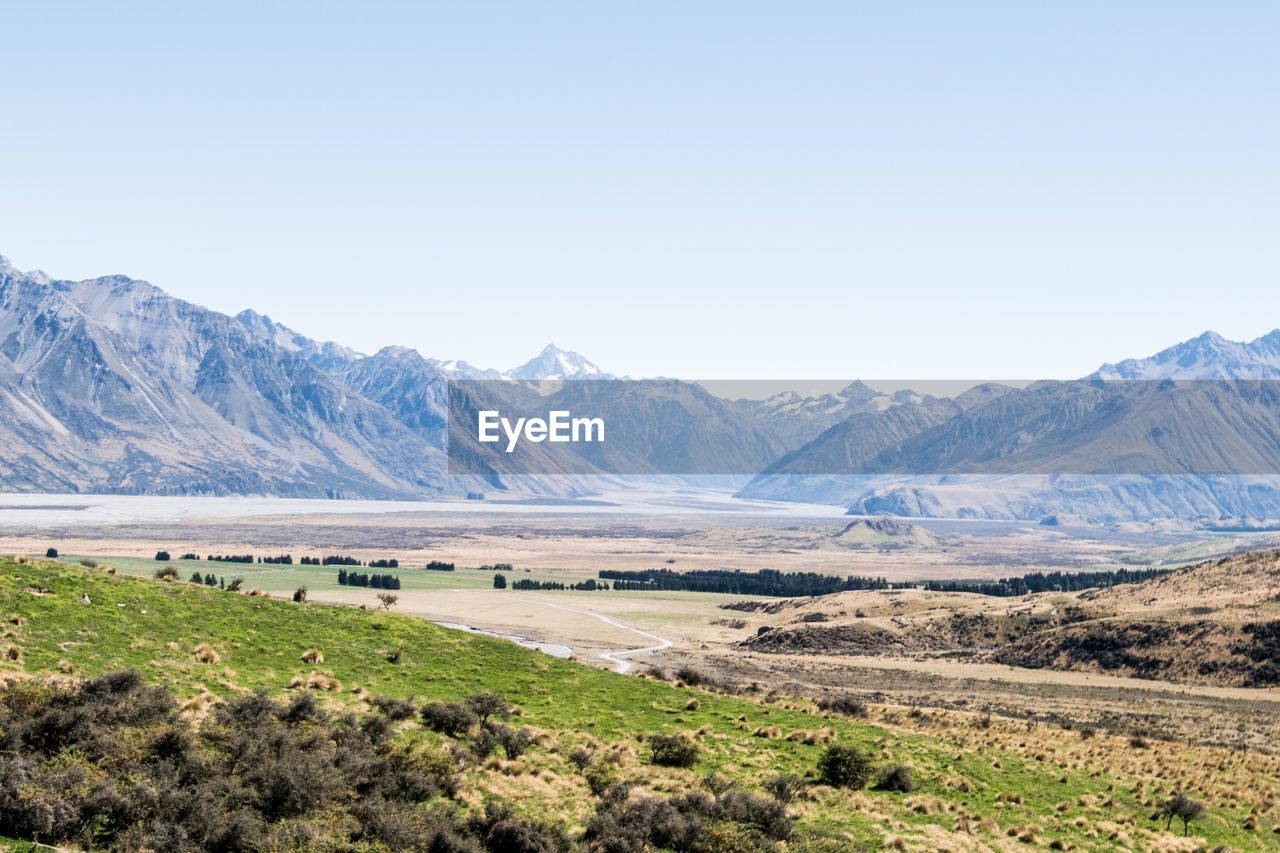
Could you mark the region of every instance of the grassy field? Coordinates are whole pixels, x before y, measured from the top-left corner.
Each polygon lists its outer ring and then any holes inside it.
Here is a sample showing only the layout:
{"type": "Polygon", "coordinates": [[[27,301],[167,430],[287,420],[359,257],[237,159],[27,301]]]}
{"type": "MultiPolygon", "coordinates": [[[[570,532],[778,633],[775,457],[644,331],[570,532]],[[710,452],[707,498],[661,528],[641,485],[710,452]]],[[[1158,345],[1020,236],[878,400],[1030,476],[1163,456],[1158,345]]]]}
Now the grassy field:
{"type": "MultiPolygon", "coordinates": [[[[820,715],[809,700],[727,695],[612,673],[530,652],[509,642],[442,629],[415,617],[229,593],[185,583],[188,572],[209,564],[176,562],[185,580],[167,583],[47,561],[18,562],[0,559],[0,615],[5,619],[0,674],[88,676],[131,667],[186,699],[206,697],[194,707],[255,690],[287,696],[291,682],[320,669],[338,683],[322,695],[327,704],[365,712],[369,695],[455,700],[482,690],[499,691],[518,707],[520,722],[540,732],[539,746],[515,761],[492,758],[467,770],[461,805],[473,809],[492,797],[507,801],[518,811],[581,828],[596,802],[567,755],[576,744],[618,751],[624,774],[657,794],[688,790],[713,768],[750,790],[780,772],[812,777],[819,757],[830,741],[862,745],[883,761],[911,765],[919,788],[908,794],[809,786],[791,806],[799,839],[829,836],[846,845],[928,850],[1057,845],[1056,849],[1193,849],[1195,844],[1257,850],[1272,843],[1275,818],[1260,799],[1274,796],[1276,764],[1264,756],[1256,766],[1233,754],[1159,743],[1138,748],[1107,735],[1084,739],[1076,733],[959,713],[923,720],[898,708],[874,708],[866,721],[820,715]],[[1207,811],[1186,842],[1149,817],[1155,803],[1181,785],[1205,800],[1207,811]],[[690,771],[648,765],[644,734],[692,732],[701,748],[701,761],[690,771]],[[191,652],[201,642],[211,645],[219,661],[202,663],[191,652]],[[323,652],[323,664],[304,664],[299,657],[310,648],[323,652]],[[1245,828],[1250,812],[1262,818],[1245,828]]],[[[251,567],[245,574],[247,586],[291,592],[300,582],[319,585],[337,569],[251,567]]],[[[404,585],[489,583],[492,573],[403,571],[404,585]]],[[[440,738],[409,721],[402,738],[440,738]]],[[[150,574],[158,564],[139,560],[133,571],[150,574]]]]}

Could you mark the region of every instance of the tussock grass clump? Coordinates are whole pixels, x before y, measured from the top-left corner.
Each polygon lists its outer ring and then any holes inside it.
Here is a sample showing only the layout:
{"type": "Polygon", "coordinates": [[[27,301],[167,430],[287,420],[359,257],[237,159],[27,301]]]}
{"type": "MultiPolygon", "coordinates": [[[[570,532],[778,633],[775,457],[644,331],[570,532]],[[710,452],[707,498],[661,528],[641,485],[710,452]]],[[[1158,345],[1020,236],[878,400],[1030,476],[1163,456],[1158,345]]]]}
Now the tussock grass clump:
{"type": "Polygon", "coordinates": [[[341,690],[341,685],[331,672],[313,670],[305,676],[297,676],[292,679],[289,685],[290,689],[306,688],[328,692],[341,690]]]}
{"type": "Polygon", "coordinates": [[[17,613],[9,615],[8,622],[13,625],[19,627],[25,626],[27,623],[27,618],[17,613]]]}
{"type": "Polygon", "coordinates": [[[64,674],[69,675],[74,674],[75,670],[75,665],[70,661],[62,658],[57,665],[58,671],[64,674]]]}
{"type": "Polygon", "coordinates": [[[220,662],[221,658],[217,651],[207,642],[203,642],[193,648],[192,653],[196,660],[202,663],[211,664],[216,664],[220,662]]]}
{"type": "Polygon", "coordinates": [[[807,745],[816,745],[830,742],[834,740],[834,734],[830,729],[825,726],[815,731],[809,730],[797,730],[787,735],[786,739],[789,741],[803,743],[807,745]]]}
{"type": "Polygon", "coordinates": [[[6,650],[5,655],[6,659],[10,661],[17,662],[21,661],[23,656],[21,648],[17,646],[9,646],[6,650]]]}
{"type": "Polygon", "coordinates": [[[319,649],[307,649],[300,657],[301,662],[308,665],[315,665],[324,663],[324,655],[319,649]]]}

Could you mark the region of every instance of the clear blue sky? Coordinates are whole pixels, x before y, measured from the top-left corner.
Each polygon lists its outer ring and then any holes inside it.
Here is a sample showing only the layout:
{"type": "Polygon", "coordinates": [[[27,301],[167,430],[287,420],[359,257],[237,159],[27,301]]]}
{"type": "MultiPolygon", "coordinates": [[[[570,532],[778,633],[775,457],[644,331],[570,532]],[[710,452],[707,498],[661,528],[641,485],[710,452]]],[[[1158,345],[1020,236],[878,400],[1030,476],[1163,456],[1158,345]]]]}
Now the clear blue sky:
{"type": "Polygon", "coordinates": [[[6,3],[0,52],[0,255],[63,278],[126,273],[223,312],[253,307],[307,334],[371,351],[391,342],[488,366],[511,367],[550,342],[580,351],[615,373],[701,377],[1081,376],[1102,361],[1146,354],[1207,329],[1249,339],[1280,325],[1280,8],[1275,2],[911,2],[757,3],[732,2],[121,4],[6,3]]]}

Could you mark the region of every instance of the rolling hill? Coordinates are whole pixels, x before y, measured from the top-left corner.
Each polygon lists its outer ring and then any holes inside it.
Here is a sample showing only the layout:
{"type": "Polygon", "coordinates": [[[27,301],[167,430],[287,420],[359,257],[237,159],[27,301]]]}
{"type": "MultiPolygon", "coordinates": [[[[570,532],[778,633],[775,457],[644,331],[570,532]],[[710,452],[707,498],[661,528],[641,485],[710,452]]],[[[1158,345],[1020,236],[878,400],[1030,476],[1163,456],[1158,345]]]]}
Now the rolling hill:
{"type": "MultiPolygon", "coordinates": [[[[201,738],[211,760],[223,750],[217,735],[254,714],[258,731],[293,739],[317,762],[339,743],[386,757],[408,750],[432,775],[455,778],[451,786],[395,795],[423,805],[407,813],[385,798],[380,809],[412,827],[427,819],[433,829],[418,836],[396,836],[396,825],[373,820],[363,788],[317,795],[318,803],[336,795],[329,816],[278,800],[260,827],[244,825],[245,838],[286,831],[370,850],[389,849],[388,838],[418,838],[407,845],[427,849],[443,824],[472,840],[451,849],[542,850],[554,847],[510,847],[493,840],[486,801],[511,808],[507,828],[529,836],[548,822],[586,843],[626,826],[661,832],[655,808],[667,801],[670,815],[696,818],[699,850],[768,850],[785,830],[791,850],[829,851],[854,847],[928,849],[950,844],[999,846],[1014,834],[1088,847],[1111,825],[1145,848],[1175,843],[1160,821],[1147,821],[1148,804],[1175,784],[1149,765],[1128,765],[1124,739],[1101,735],[1077,747],[1062,738],[1031,739],[1022,722],[985,721],[960,713],[935,734],[903,727],[895,709],[874,709],[861,721],[821,712],[808,699],[732,695],[617,674],[540,655],[507,642],[446,630],[395,613],[296,603],[173,582],[143,580],[55,562],[0,560],[0,611],[7,619],[0,668],[0,740],[73,722],[74,755],[33,734],[21,735],[30,759],[0,758],[0,812],[30,821],[32,813],[12,797],[13,785],[25,785],[24,803],[60,796],[68,809],[49,825],[73,827],[96,820],[121,761],[152,762],[146,743],[183,755],[187,738],[201,738]],[[495,690],[514,706],[508,727],[527,729],[533,740],[518,757],[476,757],[481,729],[449,737],[418,721],[423,703],[456,701],[495,690]],[[832,742],[867,749],[876,762],[911,766],[915,792],[852,791],[818,783],[815,767],[832,742]],[[648,735],[666,733],[695,746],[695,764],[687,769],[654,765],[648,735]],[[713,769],[743,793],[695,806],[682,799],[713,769]],[[810,783],[779,810],[759,787],[777,774],[795,774],[810,783]],[[30,729],[24,719],[50,702],[68,709],[94,701],[104,708],[89,718],[44,716],[44,729],[30,729]],[[98,800],[83,799],[88,788],[47,788],[69,766],[97,781],[98,800]],[[131,667],[173,694],[172,702],[125,679],[99,677],[131,667]],[[120,754],[92,733],[114,727],[140,750],[120,754]],[[630,782],[610,794],[590,780],[630,782]],[[133,696],[130,706],[100,705],[117,695],[133,696]]],[[[162,811],[180,832],[206,832],[219,799],[207,800],[199,817],[147,805],[135,794],[135,809],[94,825],[104,841],[120,836],[152,838],[162,811]]],[[[1203,843],[1250,843],[1256,836],[1242,827],[1249,804],[1215,797],[1193,830],[1203,843]]],[[[242,794],[262,816],[266,765],[243,764],[242,794]]],[[[1216,752],[1187,748],[1186,763],[1217,762],[1216,752]]]]}

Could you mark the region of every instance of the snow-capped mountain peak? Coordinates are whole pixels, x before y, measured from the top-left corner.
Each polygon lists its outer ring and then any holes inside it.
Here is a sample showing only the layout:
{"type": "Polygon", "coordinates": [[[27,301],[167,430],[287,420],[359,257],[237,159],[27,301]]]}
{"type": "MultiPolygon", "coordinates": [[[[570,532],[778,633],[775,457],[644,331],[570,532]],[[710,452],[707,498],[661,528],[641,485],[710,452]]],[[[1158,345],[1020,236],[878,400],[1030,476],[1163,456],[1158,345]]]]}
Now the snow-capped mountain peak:
{"type": "Polygon", "coordinates": [[[553,344],[549,344],[542,352],[526,363],[505,373],[508,378],[527,380],[568,379],[608,379],[613,377],[603,371],[596,365],[578,353],[561,349],[553,344]]]}
{"type": "Polygon", "coordinates": [[[1115,364],[1105,364],[1087,379],[1263,379],[1280,378],[1280,328],[1249,342],[1231,341],[1212,331],[1170,347],[1148,358],[1125,360],[1115,364]]]}

